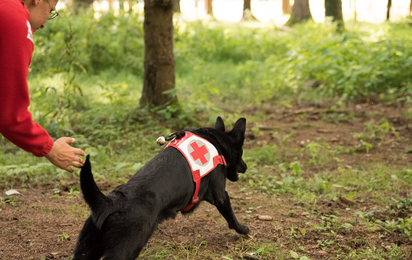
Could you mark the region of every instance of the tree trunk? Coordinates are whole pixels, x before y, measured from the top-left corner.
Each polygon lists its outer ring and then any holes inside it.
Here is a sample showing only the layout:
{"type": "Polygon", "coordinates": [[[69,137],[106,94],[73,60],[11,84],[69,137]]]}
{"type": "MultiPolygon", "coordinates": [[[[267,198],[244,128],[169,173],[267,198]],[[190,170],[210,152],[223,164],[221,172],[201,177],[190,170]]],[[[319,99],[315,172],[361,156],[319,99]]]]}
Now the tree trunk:
{"type": "Polygon", "coordinates": [[[332,21],[337,23],[337,30],[341,32],[342,31],[344,30],[344,25],[342,9],[342,0],[325,0],[325,17],[332,17],[332,21]]]}
{"type": "Polygon", "coordinates": [[[357,22],[357,11],[356,4],[356,0],[354,0],[354,21],[357,22]]]}
{"type": "Polygon", "coordinates": [[[313,20],[310,10],[309,5],[309,0],[295,0],[294,5],[293,4],[291,15],[289,19],[286,24],[288,26],[293,26],[294,24],[303,22],[309,20],[313,20]]]}
{"type": "Polygon", "coordinates": [[[109,5],[109,9],[112,9],[113,8],[114,0],[107,0],[109,5]]]}
{"type": "Polygon", "coordinates": [[[210,14],[208,15],[213,16],[213,0],[206,0],[206,6],[207,14],[210,14]]]}
{"type": "Polygon", "coordinates": [[[142,106],[148,105],[149,107],[160,106],[164,106],[178,99],[171,94],[164,93],[164,91],[175,89],[175,61],[173,51],[173,0],[145,0],[144,11],[144,34],[145,48],[144,71],[144,79],[142,95],[140,102],[142,106]]]}
{"type": "Polygon", "coordinates": [[[282,10],[284,15],[286,14],[290,14],[291,12],[290,0],[282,0],[282,10]]]}
{"type": "Polygon", "coordinates": [[[95,0],[75,0],[76,2],[83,3],[88,5],[92,5],[94,1],[95,0]]]}
{"type": "Polygon", "coordinates": [[[244,0],[243,11],[247,10],[251,10],[251,0],[244,0]]]}
{"type": "Polygon", "coordinates": [[[181,13],[180,2],[180,0],[173,0],[174,10],[174,12],[181,13]]]}
{"type": "Polygon", "coordinates": [[[410,5],[410,11],[409,9],[410,12],[410,16],[412,13],[412,0],[411,0],[410,5]]]}
{"type": "Polygon", "coordinates": [[[388,0],[387,7],[386,20],[389,21],[390,17],[390,11],[392,4],[392,0],[388,0]]]}

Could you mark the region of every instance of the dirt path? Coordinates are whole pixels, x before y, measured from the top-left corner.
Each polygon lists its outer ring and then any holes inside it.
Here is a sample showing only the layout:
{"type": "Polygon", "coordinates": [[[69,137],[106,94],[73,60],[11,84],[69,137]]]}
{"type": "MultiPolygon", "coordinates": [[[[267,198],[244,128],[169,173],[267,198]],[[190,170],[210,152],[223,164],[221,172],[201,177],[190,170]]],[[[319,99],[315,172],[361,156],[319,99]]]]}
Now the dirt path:
{"type": "MultiPolygon", "coordinates": [[[[180,215],[175,219],[162,223],[146,247],[142,259],[282,259],[268,253],[261,258],[248,254],[251,248],[260,247],[286,253],[292,248],[298,247],[311,259],[334,259],[337,250],[349,251],[364,247],[370,240],[380,240],[380,232],[370,232],[361,226],[354,227],[349,233],[344,229],[337,230],[334,238],[335,244],[322,251],[318,240],[327,241],[327,235],[308,230],[299,242],[294,241],[292,236],[303,236],[298,232],[294,235],[294,230],[302,230],[306,227],[305,223],[319,223],[320,219],[312,216],[328,216],[340,211],[340,217],[351,219],[356,211],[378,210],[377,206],[369,202],[368,198],[361,204],[348,206],[341,202],[321,200],[311,204],[297,203],[288,193],[275,196],[244,188],[244,183],[229,183],[227,188],[236,214],[240,222],[248,225],[251,230],[250,236],[241,236],[228,229],[227,224],[214,207],[206,203],[202,204],[197,211],[188,217],[180,215]],[[258,219],[257,215],[270,215],[274,219],[267,221],[258,219]],[[163,253],[163,249],[173,252],[178,258],[163,253]]],[[[79,232],[89,212],[80,194],[69,193],[71,187],[78,184],[76,179],[64,185],[57,181],[41,187],[17,188],[22,194],[10,196],[9,200],[0,203],[0,259],[70,259],[79,232]]],[[[246,148],[260,147],[269,144],[288,145],[288,147],[300,147],[304,141],[322,138],[332,145],[350,145],[355,146],[357,141],[353,137],[352,132],[362,132],[365,123],[374,118],[378,123],[380,118],[385,117],[393,124],[403,137],[412,139],[412,133],[405,127],[409,122],[402,118],[404,112],[396,108],[362,105],[358,105],[337,113],[312,107],[286,110],[268,108],[264,111],[266,119],[248,127],[246,148]],[[273,132],[279,131],[278,136],[282,137],[293,131],[294,135],[282,144],[273,132]]],[[[406,148],[408,143],[399,143],[392,145],[393,141],[388,140],[388,146],[376,148],[373,153],[365,153],[358,156],[342,155],[345,164],[355,166],[364,161],[383,160],[391,164],[408,165],[412,158],[409,154],[402,157],[395,155],[406,148]]],[[[385,249],[391,242],[410,249],[411,243],[402,236],[395,234],[382,240],[381,246],[385,249]]],[[[108,182],[102,182],[98,184],[105,192],[113,189],[108,182]]],[[[251,109],[245,113],[253,115],[257,110],[251,109]]],[[[311,169],[307,169],[306,175],[311,176],[311,169]]],[[[0,191],[4,197],[5,186],[0,191]]],[[[287,158],[289,154],[282,154],[287,158]]]]}
{"type": "MultiPolygon", "coordinates": [[[[53,185],[45,187],[31,188],[19,195],[13,195],[18,200],[2,207],[0,218],[1,222],[0,227],[0,259],[50,259],[66,259],[70,257],[79,233],[84,222],[88,215],[88,211],[80,195],[69,198],[68,192],[61,192],[60,196],[54,197],[55,189],[53,185]]],[[[240,238],[234,231],[228,229],[227,224],[214,207],[207,203],[203,203],[199,209],[189,216],[178,215],[176,219],[169,220],[164,222],[146,247],[152,247],[155,241],[161,240],[168,246],[188,248],[202,242],[207,244],[210,251],[214,253],[224,255],[229,249],[234,247],[240,238]]],[[[256,238],[275,239],[274,222],[259,221],[253,217],[257,211],[261,214],[273,214],[273,209],[282,207],[280,201],[271,199],[271,196],[250,192],[241,191],[234,185],[229,185],[228,190],[231,195],[235,212],[241,222],[246,223],[252,230],[251,235],[256,238]],[[251,206],[257,210],[250,210],[251,206]]]]}

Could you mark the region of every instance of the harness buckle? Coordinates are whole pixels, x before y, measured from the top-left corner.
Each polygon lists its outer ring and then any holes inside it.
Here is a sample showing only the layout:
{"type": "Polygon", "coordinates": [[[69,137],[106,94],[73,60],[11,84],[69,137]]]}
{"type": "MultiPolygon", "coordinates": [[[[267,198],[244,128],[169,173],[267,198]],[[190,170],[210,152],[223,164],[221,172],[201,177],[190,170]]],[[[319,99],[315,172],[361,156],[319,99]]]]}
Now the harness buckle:
{"type": "Polygon", "coordinates": [[[199,202],[199,197],[195,197],[193,198],[192,199],[192,204],[194,204],[198,202],[199,202]]]}

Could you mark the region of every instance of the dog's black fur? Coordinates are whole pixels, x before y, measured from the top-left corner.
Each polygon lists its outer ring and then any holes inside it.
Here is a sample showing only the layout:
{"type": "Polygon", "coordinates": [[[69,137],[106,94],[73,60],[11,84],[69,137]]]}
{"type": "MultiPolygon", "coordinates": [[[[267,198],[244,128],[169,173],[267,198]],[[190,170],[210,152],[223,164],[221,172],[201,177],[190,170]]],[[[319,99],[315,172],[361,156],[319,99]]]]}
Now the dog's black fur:
{"type": "MultiPolygon", "coordinates": [[[[118,186],[106,196],[99,190],[93,178],[89,155],[80,173],[81,188],[86,202],[91,210],[91,215],[86,221],[78,239],[73,260],[96,260],[102,257],[106,260],[132,260],[137,258],[140,252],[156,228],[163,220],[174,217],[191,202],[195,187],[190,169],[183,155],[176,148],[166,148],[149,162],[130,179],[126,184],[118,186]]],[[[242,158],[246,124],[246,118],[240,118],[230,132],[225,132],[225,126],[222,119],[218,116],[214,128],[199,128],[186,130],[206,139],[215,146],[219,153],[225,157],[227,165],[219,165],[201,180],[199,192],[199,201],[207,201],[215,206],[227,221],[230,228],[241,234],[248,234],[249,230],[246,226],[239,224],[232,210],[228,194],[225,190],[226,178],[232,181],[237,181],[239,172],[244,173],[247,167],[242,158]]],[[[189,213],[199,206],[198,202],[191,210],[184,213],[189,213]]]]}

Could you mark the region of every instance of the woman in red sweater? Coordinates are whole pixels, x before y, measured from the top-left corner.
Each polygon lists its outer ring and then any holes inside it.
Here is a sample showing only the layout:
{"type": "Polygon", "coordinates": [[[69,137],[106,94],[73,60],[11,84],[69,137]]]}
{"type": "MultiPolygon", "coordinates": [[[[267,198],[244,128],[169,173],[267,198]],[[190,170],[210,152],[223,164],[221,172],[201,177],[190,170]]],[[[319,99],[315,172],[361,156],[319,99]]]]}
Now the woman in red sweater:
{"type": "Polygon", "coordinates": [[[76,155],[85,156],[84,151],[70,146],[75,140],[69,137],[63,137],[55,141],[50,137],[46,130],[32,120],[31,113],[27,110],[30,103],[27,81],[34,45],[33,44],[33,33],[38,29],[44,28],[46,21],[59,15],[55,10],[58,0],[0,0],[0,133],[6,138],[17,146],[29,152],[38,157],[45,157],[53,164],[69,172],[73,172],[73,169],[69,166],[82,167],[84,161],[76,155]]]}

